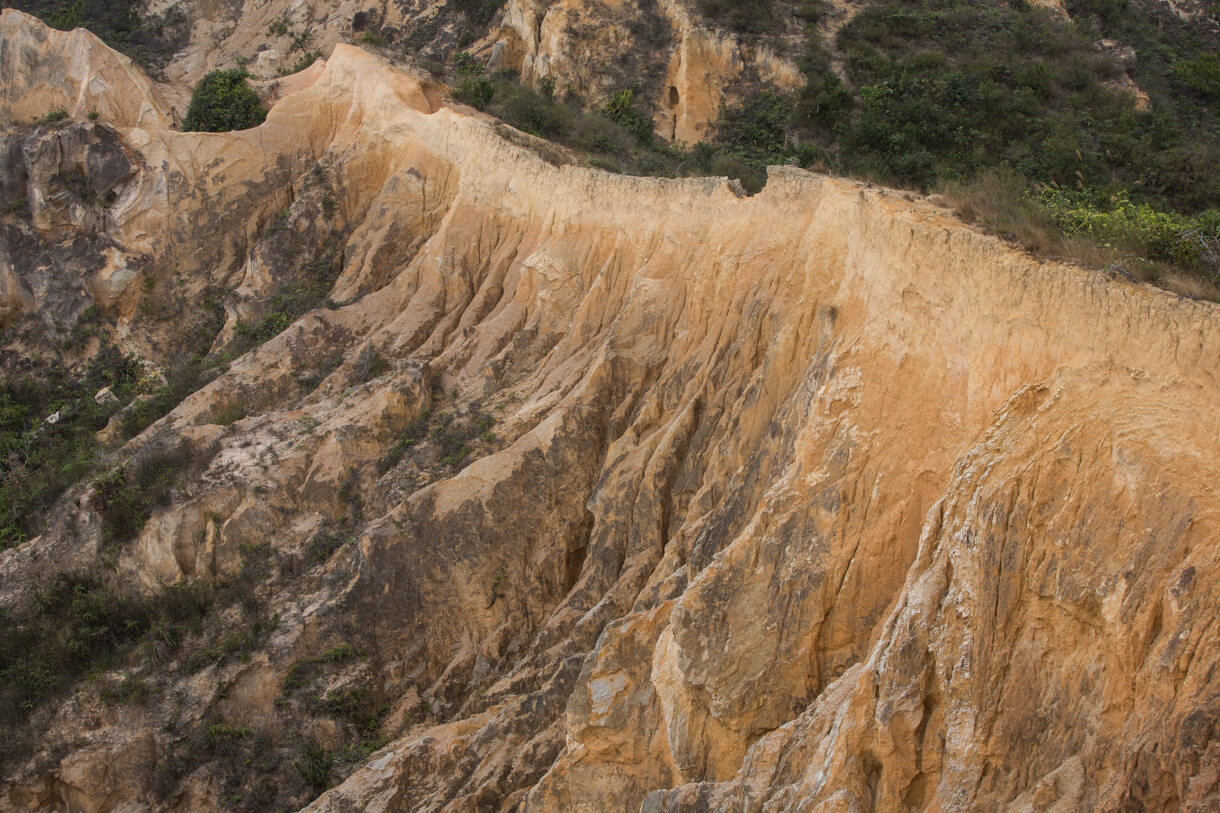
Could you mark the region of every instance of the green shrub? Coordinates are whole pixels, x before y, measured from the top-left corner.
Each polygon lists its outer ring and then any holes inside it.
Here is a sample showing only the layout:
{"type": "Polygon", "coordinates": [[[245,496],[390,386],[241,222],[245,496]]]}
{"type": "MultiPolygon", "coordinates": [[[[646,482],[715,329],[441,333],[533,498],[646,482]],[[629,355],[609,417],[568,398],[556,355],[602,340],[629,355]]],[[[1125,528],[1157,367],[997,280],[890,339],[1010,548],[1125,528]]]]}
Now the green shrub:
{"type": "Polygon", "coordinates": [[[748,161],[759,163],[777,163],[783,156],[788,125],[793,109],[792,103],[782,95],[768,90],[754,96],[738,107],[722,109],[720,119],[717,125],[717,143],[732,153],[748,161]]]}
{"type": "Polygon", "coordinates": [[[338,754],[338,759],[351,764],[363,763],[370,756],[384,745],[381,739],[375,738],[369,739],[361,738],[338,754]]]}
{"type": "Polygon", "coordinates": [[[183,327],[176,335],[176,345],[194,349],[191,353],[178,357],[165,374],[165,383],[133,403],[122,415],[122,427],[125,437],[133,437],[167,414],[185,398],[218,374],[215,365],[204,363],[210,348],[224,323],[225,311],[213,292],[202,295],[198,307],[191,311],[183,327]]]}
{"type": "Polygon", "coordinates": [[[756,194],[765,186],[766,178],[766,172],[765,165],[749,162],[737,155],[729,153],[718,153],[712,158],[709,168],[709,175],[720,176],[739,181],[743,189],[749,194],[756,194]]]}
{"type": "Polygon", "coordinates": [[[155,450],[124,468],[117,468],[99,478],[95,483],[91,504],[101,517],[103,525],[103,542],[107,545],[121,545],[135,538],[151,516],[152,510],[169,504],[171,491],[175,483],[197,460],[187,444],[182,443],[164,450],[155,450]]]}
{"type": "Polygon", "coordinates": [[[453,95],[456,100],[481,110],[485,109],[492,99],[495,93],[495,88],[491,81],[485,77],[479,76],[467,76],[461,80],[457,87],[453,91],[453,95]]]}
{"type": "Polygon", "coordinates": [[[546,138],[557,139],[567,135],[571,130],[574,113],[569,107],[555,102],[552,84],[549,95],[509,81],[501,80],[493,94],[497,102],[495,114],[514,127],[530,134],[546,138]]]}
{"type": "Polygon", "coordinates": [[[220,426],[229,426],[246,417],[250,414],[248,404],[240,397],[216,408],[211,415],[210,422],[220,426]]]}
{"type": "Polygon", "coordinates": [[[173,369],[166,384],[160,387],[148,397],[133,405],[122,417],[122,427],[126,437],[133,437],[168,413],[189,394],[195,390],[201,376],[201,371],[197,360],[192,360],[173,369]]]}
{"type": "Polygon", "coordinates": [[[195,88],[183,125],[185,131],[221,132],[246,129],[257,126],[264,121],[266,113],[260,105],[257,95],[246,82],[249,72],[239,68],[228,70],[217,70],[206,75],[195,88]]]}
{"type": "Polygon", "coordinates": [[[74,0],[74,2],[62,5],[59,9],[48,14],[46,20],[48,26],[59,30],[68,31],[79,27],[84,19],[84,0],[74,0]]]}
{"type": "Polygon", "coordinates": [[[302,758],[293,762],[296,771],[303,781],[316,791],[325,790],[329,785],[329,776],[333,763],[333,756],[319,745],[311,740],[307,740],[302,746],[302,758]]]}
{"type": "Polygon", "coordinates": [[[245,726],[223,723],[215,723],[207,726],[204,736],[204,744],[210,752],[224,754],[236,750],[237,743],[251,735],[251,729],[245,726]]]}
{"type": "Polygon", "coordinates": [[[635,140],[630,132],[619,124],[599,113],[591,113],[581,117],[575,125],[571,141],[578,148],[591,152],[622,158],[628,158],[635,147],[635,140]]]}
{"type": "Polygon", "coordinates": [[[1134,203],[1124,194],[1116,194],[1102,204],[1084,195],[1046,187],[1036,197],[1037,203],[1048,211],[1053,221],[1069,235],[1085,236],[1102,245],[1119,247],[1139,253],[1148,258],[1188,267],[1206,266],[1209,272],[1220,275],[1220,213],[1220,209],[1213,209],[1193,217],[1160,210],[1143,203],[1134,203]]]}
{"type": "Polygon", "coordinates": [[[278,626],[279,622],[278,616],[257,616],[248,620],[246,625],[228,631],[221,637],[212,653],[214,659],[219,660],[227,656],[236,656],[242,662],[248,661],[251,653],[257,649],[278,626]]]}
{"type": "Polygon", "coordinates": [[[628,88],[619,91],[612,95],[602,112],[605,117],[618,124],[634,136],[638,143],[647,144],[653,137],[652,121],[650,116],[636,106],[636,95],[635,90],[628,88]]]}
{"type": "Polygon", "coordinates": [[[834,131],[844,121],[854,105],[853,97],[838,75],[829,70],[810,77],[802,91],[792,115],[794,123],[834,131]]]}
{"type": "Polygon", "coordinates": [[[365,656],[367,654],[363,650],[350,644],[345,643],[333,647],[314,659],[317,663],[326,663],[331,664],[343,662],[348,660],[365,656]]]}
{"type": "Polygon", "coordinates": [[[69,115],[65,108],[60,107],[51,110],[36,121],[37,124],[44,125],[48,125],[60,122],[69,118],[69,115]]]}
{"type": "Polygon", "coordinates": [[[477,61],[472,55],[465,51],[461,51],[454,55],[454,67],[459,76],[480,76],[485,74],[485,70],[482,64],[477,61]]]}
{"type": "Polygon", "coordinates": [[[430,414],[426,413],[409,423],[399,435],[393,444],[379,462],[379,471],[384,474],[398,464],[409,449],[419,443],[427,434],[430,414]]]}
{"type": "Polygon", "coordinates": [[[377,701],[372,691],[365,686],[357,685],[329,692],[323,697],[318,699],[318,706],[327,713],[346,721],[363,731],[372,731],[376,730],[385,711],[385,707],[377,701]]]}
{"type": "Polygon", "coordinates": [[[293,64],[290,68],[281,71],[281,75],[288,75],[301,72],[309,67],[321,57],[319,53],[311,51],[307,51],[300,56],[293,64]]]}
{"type": "Polygon", "coordinates": [[[118,704],[139,703],[147,699],[150,694],[151,690],[147,682],[140,677],[129,673],[116,683],[110,683],[103,688],[101,695],[103,700],[109,703],[118,704]]]}
{"type": "Polygon", "coordinates": [[[283,682],[282,691],[283,696],[289,696],[299,689],[312,685],[319,675],[319,667],[332,666],[368,656],[364,649],[345,643],[338,645],[315,657],[296,661],[290,669],[283,682]]]}
{"type": "Polygon", "coordinates": [[[1178,83],[1201,96],[1214,100],[1220,100],[1220,55],[1213,53],[1205,53],[1193,59],[1185,59],[1175,62],[1172,68],[1172,76],[1178,83]]]}
{"type": "Polygon", "coordinates": [[[333,556],[334,552],[352,540],[351,533],[338,529],[329,529],[320,531],[312,537],[305,547],[305,557],[307,564],[311,567],[325,563],[333,556]]]}
{"type": "Polygon", "coordinates": [[[293,324],[296,320],[309,311],[322,305],[330,288],[325,280],[305,279],[294,282],[286,283],[278,287],[266,301],[267,314],[259,320],[251,323],[240,321],[235,326],[237,345],[229,350],[232,355],[239,355],[277,336],[293,324]]]}

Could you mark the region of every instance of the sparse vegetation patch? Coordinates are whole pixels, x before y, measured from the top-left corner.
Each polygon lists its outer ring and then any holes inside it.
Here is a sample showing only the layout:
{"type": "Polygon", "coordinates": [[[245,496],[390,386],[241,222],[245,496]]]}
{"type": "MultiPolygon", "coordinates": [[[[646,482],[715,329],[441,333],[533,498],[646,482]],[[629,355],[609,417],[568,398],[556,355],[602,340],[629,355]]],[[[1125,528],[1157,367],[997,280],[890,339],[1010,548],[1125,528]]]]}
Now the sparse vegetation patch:
{"type": "Polygon", "coordinates": [[[19,544],[40,532],[58,495],[95,469],[97,462],[97,433],[133,397],[140,372],[139,364],[110,345],[104,346],[81,372],[73,372],[58,362],[36,373],[0,384],[0,549],[19,544]],[[109,388],[115,400],[99,403],[94,397],[102,388],[109,388]]]}

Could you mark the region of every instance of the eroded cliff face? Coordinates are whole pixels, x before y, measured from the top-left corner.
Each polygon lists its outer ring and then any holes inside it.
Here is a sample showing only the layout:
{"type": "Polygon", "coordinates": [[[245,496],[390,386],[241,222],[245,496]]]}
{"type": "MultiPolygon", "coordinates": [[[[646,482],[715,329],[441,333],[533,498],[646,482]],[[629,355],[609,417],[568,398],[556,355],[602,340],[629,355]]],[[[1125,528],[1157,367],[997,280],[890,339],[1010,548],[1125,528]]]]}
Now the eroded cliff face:
{"type": "MultiPolygon", "coordinates": [[[[623,87],[641,86],[652,95],[657,132],[668,141],[692,144],[710,137],[710,128],[720,116],[721,104],[740,101],[744,90],[767,86],[789,91],[801,88],[805,79],[793,60],[776,53],[775,44],[764,44],[710,27],[690,6],[679,1],[597,4],[574,1],[508,0],[499,28],[491,31],[478,54],[486,54],[490,68],[515,70],[530,85],[547,76],[587,99],[605,99],[623,87]]],[[[797,35],[787,44],[800,43],[797,35]]]]}
{"type": "Polygon", "coordinates": [[[472,20],[457,4],[421,0],[395,3],[318,0],[253,0],[219,3],[208,0],[166,0],[148,4],[149,14],[176,13],[191,21],[189,38],[163,69],[169,82],[190,87],[209,70],[232,67],[239,56],[253,75],[271,83],[311,53],[328,56],[337,45],[354,42],[413,65],[433,64],[465,50],[491,71],[513,70],[531,87],[546,76],[556,81],[559,93],[573,93],[592,108],[603,106],[616,91],[633,87],[645,96],[659,135],[667,140],[693,144],[708,137],[723,104],[737,103],[762,87],[792,92],[805,82],[798,65],[804,27],[793,19],[766,42],[716,29],[686,0],[599,3],[510,0],[484,20],[472,20]]]}
{"type": "MultiPolygon", "coordinates": [[[[150,319],[139,303],[165,289],[187,304],[203,290],[220,290],[226,325],[212,340],[220,353],[315,261],[328,267],[329,302],[241,356],[157,423],[112,452],[114,465],[132,465],[169,444],[186,443],[195,461],[165,506],[116,554],[105,546],[91,479],[67,492],[40,537],[0,555],[5,602],[22,607],[49,572],[109,565],[131,591],[246,578],[250,606],[216,609],[198,640],[258,627],[243,657],[135,659],[123,668],[157,688],[139,707],[105,705],[92,684],[36,715],[31,757],[8,767],[0,809],[208,809],[305,804],[313,794],[289,788],[302,736],[338,752],[356,720],[334,698],[372,698],[359,726],[386,745],[330,775],[344,780],[312,802],[311,810],[729,811],[790,810],[1211,810],[1219,804],[1216,545],[1220,532],[1220,310],[1027,255],[968,228],[923,199],[791,169],[772,168],[766,189],[749,198],[721,179],[634,179],[542,160],[526,140],[447,106],[440,90],[348,45],[285,84],[264,126],[237,134],[178,133],[169,128],[163,92],[85,33],[59,34],[9,10],[0,19],[0,116],[24,119],[61,103],[78,119],[97,108],[99,122],[18,132],[31,213],[10,228],[52,245],[70,225],[37,218],[40,160],[29,144],[102,144],[128,162],[114,199],[87,227],[138,274],[94,302],[115,317],[115,339],[156,366],[172,363],[174,325],[150,319]],[[244,767],[214,750],[183,757],[196,725],[240,727],[266,751],[244,767]],[[344,538],[317,556],[318,539],[344,538]]],[[[75,312],[33,285],[49,275],[4,258],[5,319],[70,324],[75,312]]],[[[92,280],[103,271],[62,262],[92,280]]]]}

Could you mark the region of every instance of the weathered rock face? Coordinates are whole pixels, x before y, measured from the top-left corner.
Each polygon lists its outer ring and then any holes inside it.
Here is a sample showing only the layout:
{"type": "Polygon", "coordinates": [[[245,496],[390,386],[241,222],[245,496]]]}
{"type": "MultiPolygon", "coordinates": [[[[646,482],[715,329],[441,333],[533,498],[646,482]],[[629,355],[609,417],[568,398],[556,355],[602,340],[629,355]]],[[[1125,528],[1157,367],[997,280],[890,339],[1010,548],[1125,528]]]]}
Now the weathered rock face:
{"type": "MultiPolygon", "coordinates": [[[[737,103],[762,86],[790,92],[805,82],[798,66],[803,28],[792,20],[791,31],[764,38],[738,35],[713,28],[685,0],[597,3],[574,1],[509,0],[487,22],[470,20],[451,3],[426,1],[401,3],[265,0],[219,3],[208,0],[175,0],[148,4],[149,14],[175,9],[192,20],[190,41],[165,67],[164,74],[174,84],[190,86],[209,70],[232,66],[238,56],[255,76],[271,82],[312,53],[329,56],[337,44],[373,40],[388,55],[413,62],[443,59],[465,49],[491,70],[516,70],[524,82],[534,86],[543,76],[557,80],[559,92],[572,92],[593,108],[604,104],[616,91],[632,87],[641,90],[654,117],[657,133],[668,140],[692,144],[709,136],[708,128],[719,117],[721,103],[737,103]]],[[[172,100],[179,116],[185,112],[184,98],[172,100]]]]}
{"type": "Polygon", "coordinates": [[[120,201],[138,168],[112,129],[90,123],[57,128],[40,128],[30,133],[6,138],[0,146],[4,169],[0,183],[0,205],[14,222],[5,225],[0,240],[0,322],[7,322],[20,313],[35,312],[51,329],[72,325],[90,303],[113,307],[137,273],[128,267],[138,261],[122,252],[116,243],[103,234],[110,208],[120,201]]]}
{"type": "Polygon", "coordinates": [[[592,4],[575,0],[542,3],[537,0],[510,0],[504,11],[501,28],[489,35],[491,68],[518,70],[523,80],[532,84],[547,76],[590,100],[606,99],[622,88],[639,85],[652,92],[658,133],[668,140],[692,144],[706,138],[710,125],[719,117],[721,102],[738,101],[744,85],[762,83],[785,90],[797,89],[805,81],[795,64],[773,52],[774,48],[709,28],[680,1],[592,4]]]}
{"type": "MultiPolygon", "coordinates": [[[[313,810],[1210,810],[1220,803],[1215,727],[1220,708],[1216,663],[1220,310],[1031,257],[969,229],[925,200],[794,170],[774,168],[762,193],[743,198],[725,181],[632,179],[548,162],[445,105],[437,90],[352,47],[337,47],[329,62],[292,81],[260,129],[219,135],[177,133],[147,121],[108,119],[125,154],[144,154],[123,189],[147,209],[104,224],[110,239],[143,248],[153,269],[178,262],[225,291],[226,342],[314,260],[327,264],[332,306],[315,310],[246,354],[116,454],[135,462],[171,440],[207,453],[114,564],[128,584],[151,592],[178,579],[207,585],[261,564],[250,598],[275,613],[276,624],[247,655],[195,668],[181,652],[145,674],[161,689],[137,714],[105,710],[88,687],[39,718],[38,754],[9,769],[1,808],[214,809],[294,773],[292,757],[240,774],[217,758],[182,764],[183,730],[200,721],[248,727],[270,753],[293,753],[302,734],[337,750],[343,743],[335,705],[309,705],[299,687],[313,679],[329,699],[357,686],[383,709],[368,722],[385,745],[311,805],[313,810]],[[342,528],[353,540],[314,556],[319,529],[342,528]],[[366,655],[325,671],[339,640],[366,655]]],[[[5,601],[21,604],[47,568],[90,567],[103,553],[88,482],[66,494],[43,536],[0,556],[5,601]]],[[[3,41],[42,41],[48,57],[0,77],[0,112],[60,92],[53,55],[79,42],[5,11],[3,41]]],[[[166,365],[175,350],[130,307],[130,348],[166,365]]],[[[108,110],[158,109],[157,89],[135,77],[108,110]]],[[[310,800],[275,787],[257,798],[264,808],[310,800]]],[[[253,625],[236,607],[209,624],[253,625]]],[[[102,45],[84,38],[90,66],[109,58],[102,45]]]]}

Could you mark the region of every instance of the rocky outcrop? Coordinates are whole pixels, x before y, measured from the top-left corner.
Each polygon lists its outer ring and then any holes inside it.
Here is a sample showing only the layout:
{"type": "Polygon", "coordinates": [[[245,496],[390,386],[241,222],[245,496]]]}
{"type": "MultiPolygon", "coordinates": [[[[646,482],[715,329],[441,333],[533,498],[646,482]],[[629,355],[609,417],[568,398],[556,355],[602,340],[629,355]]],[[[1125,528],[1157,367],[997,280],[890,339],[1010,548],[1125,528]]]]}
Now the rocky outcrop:
{"type": "MultiPolygon", "coordinates": [[[[146,158],[123,192],[146,207],[105,226],[112,238],[143,246],[157,269],[171,259],[223,288],[229,333],[273,308],[281,286],[307,273],[304,259],[334,262],[329,300],[242,356],[116,454],[133,467],[170,441],[198,451],[173,498],[114,559],[127,584],[154,594],[163,585],[245,579],[250,601],[207,617],[214,629],[255,629],[246,654],[192,666],[185,649],[158,666],[125,665],[159,687],[139,713],[106,712],[86,687],[40,719],[37,753],[10,770],[1,806],[91,809],[303,805],[313,795],[289,789],[302,736],[338,754],[350,715],[385,744],[355,760],[311,810],[740,810],[1213,809],[1217,803],[1215,634],[1220,313],[1212,306],[1026,255],[917,197],[782,167],[750,198],[722,179],[635,179],[550,162],[445,104],[436,88],[345,45],[281,96],[262,127],[236,134],[188,134],[112,120],[118,143],[146,158]],[[261,744],[252,768],[232,767],[214,747],[229,725],[261,744]],[[185,761],[190,725],[209,724],[214,750],[185,761]],[[259,784],[262,764],[284,787],[259,784]]],[[[19,604],[47,567],[89,566],[102,556],[100,523],[87,481],[67,494],[42,537],[0,555],[6,601],[19,604]]],[[[27,66],[0,81],[0,104],[29,103],[56,76],[27,66]]],[[[7,11],[5,37],[45,37],[49,52],[72,42],[7,11]]],[[[136,348],[163,365],[171,354],[151,326],[136,348]]]]}
{"type": "Polygon", "coordinates": [[[111,128],[89,123],[61,127],[45,127],[4,139],[0,146],[4,167],[0,191],[0,208],[8,217],[0,243],[0,321],[8,322],[21,313],[37,313],[51,330],[72,325],[89,305],[115,306],[135,276],[140,259],[124,253],[118,244],[104,235],[111,208],[120,204],[138,167],[111,128]]]}
{"type": "Polygon", "coordinates": [[[490,67],[517,70],[524,81],[535,85],[539,79],[549,76],[560,90],[568,90],[595,102],[606,100],[616,91],[638,84],[648,90],[658,133],[667,140],[692,144],[707,138],[709,126],[719,118],[721,103],[738,102],[747,86],[763,84],[789,92],[803,85],[805,79],[794,63],[775,54],[774,44],[710,28],[682,2],[593,4],[571,0],[555,3],[532,0],[510,0],[505,8],[501,28],[490,36],[490,67]]]}

